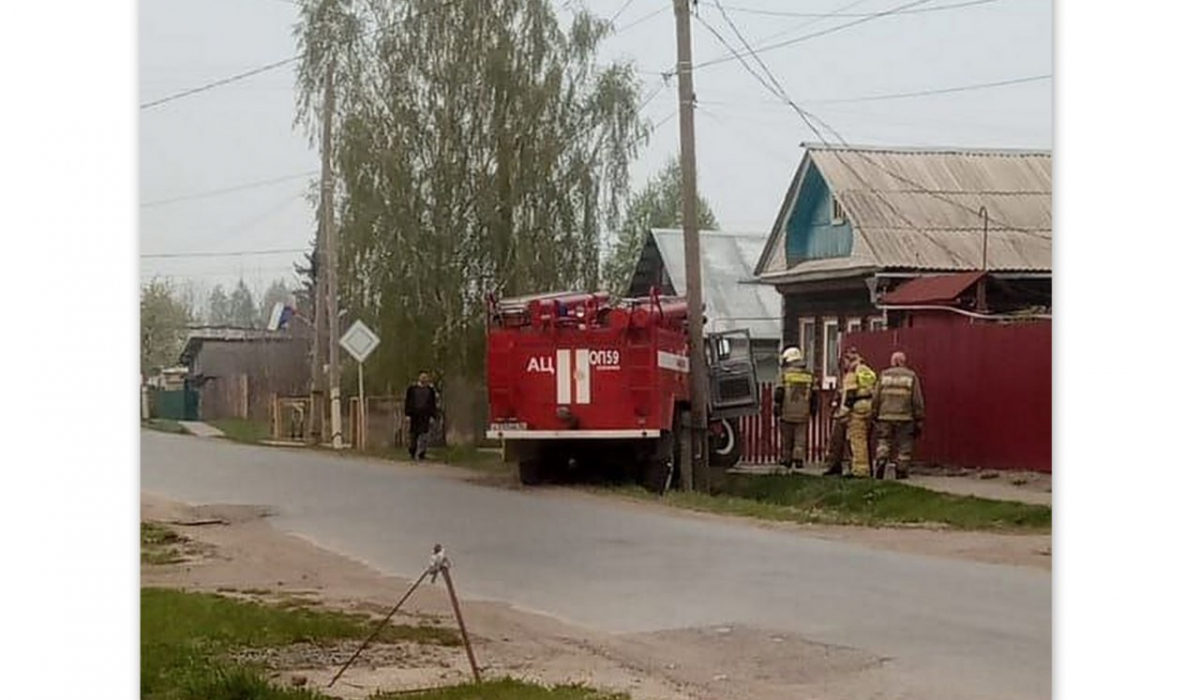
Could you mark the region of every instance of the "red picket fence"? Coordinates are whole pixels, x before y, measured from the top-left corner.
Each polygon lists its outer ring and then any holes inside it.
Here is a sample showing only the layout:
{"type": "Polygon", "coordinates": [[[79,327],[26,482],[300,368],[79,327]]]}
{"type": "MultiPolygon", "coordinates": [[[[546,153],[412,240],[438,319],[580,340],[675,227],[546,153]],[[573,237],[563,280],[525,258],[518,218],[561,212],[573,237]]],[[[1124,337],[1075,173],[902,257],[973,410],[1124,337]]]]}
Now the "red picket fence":
{"type": "MultiPolygon", "coordinates": [[[[739,425],[743,438],[743,454],[741,463],[751,465],[775,464],[779,462],[780,440],[777,418],[774,413],[773,400],[774,384],[762,383],[760,387],[760,411],[758,415],[746,416],[739,419],[739,425]]],[[[808,456],[806,462],[811,463],[822,460],[832,426],[831,400],[834,392],[820,392],[819,413],[809,422],[808,456]]]]}

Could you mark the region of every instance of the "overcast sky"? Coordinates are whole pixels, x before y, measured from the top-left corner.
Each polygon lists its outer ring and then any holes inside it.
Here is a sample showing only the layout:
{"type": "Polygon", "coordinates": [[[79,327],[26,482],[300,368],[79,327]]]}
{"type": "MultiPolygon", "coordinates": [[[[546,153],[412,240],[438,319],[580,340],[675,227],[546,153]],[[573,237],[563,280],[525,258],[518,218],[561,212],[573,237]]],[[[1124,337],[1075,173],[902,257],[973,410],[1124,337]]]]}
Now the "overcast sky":
{"type": "MultiPolygon", "coordinates": [[[[1052,73],[1052,0],[744,0],[722,0],[735,24],[754,46],[778,43],[866,19],[866,15],[911,5],[910,9],[759,54],[796,102],[836,128],[849,143],[903,146],[1050,147],[1052,138],[1052,80],[1034,78],[1052,73]],[[895,99],[838,101],[1021,80],[1009,85],[895,99]],[[833,17],[779,15],[834,13],[833,17]]],[[[303,196],[309,173],[319,167],[318,155],[301,131],[293,128],[294,102],[292,65],[140,112],[141,275],[192,279],[203,288],[236,283],[240,275],[258,291],[280,276],[291,278],[290,266],[299,253],[218,257],[144,257],[163,254],[222,253],[305,248],[312,236],[314,214],[303,196]],[[274,183],[201,199],[192,196],[270,179],[274,183]]],[[[696,70],[696,134],[700,188],[724,229],[769,230],[799,159],[801,142],[818,140],[789,107],[770,95],[735,59],[696,70]]],[[[291,33],[298,12],[290,0],[142,0],[139,5],[139,84],[142,103],[292,56],[296,49],[291,33]]],[[[601,58],[633,60],[643,74],[646,118],[660,124],[632,171],[634,183],[640,186],[679,147],[675,82],[662,89],[661,72],[673,68],[676,53],[671,0],[587,0],[584,4],[601,17],[616,17],[617,34],[606,41],[601,58]]],[[[728,52],[700,22],[692,22],[694,57],[698,64],[728,52]]],[[[710,0],[701,0],[699,14],[734,46],[738,40],[710,0]]]]}

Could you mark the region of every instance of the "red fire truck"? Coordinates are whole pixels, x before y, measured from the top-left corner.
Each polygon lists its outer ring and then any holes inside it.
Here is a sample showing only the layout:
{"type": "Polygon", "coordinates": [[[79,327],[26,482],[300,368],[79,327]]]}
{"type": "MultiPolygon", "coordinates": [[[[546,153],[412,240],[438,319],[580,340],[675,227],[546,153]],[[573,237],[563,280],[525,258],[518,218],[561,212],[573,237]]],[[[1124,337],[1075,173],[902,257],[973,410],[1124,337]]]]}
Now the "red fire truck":
{"type": "MultiPolygon", "coordinates": [[[[520,480],[527,485],[563,477],[573,470],[601,471],[636,478],[654,491],[663,491],[676,482],[681,426],[690,406],[687,301],[677,297],[662,297],[652,291],[648,298],[616,299],[602,293],[568,292],[489,301],[487,372],[490,412],[489,438],[504,440],[518,461],[520,480]]],[[[733,466],[741,457],[742,440],[735,418],[759,411],[759,393],[746,330],[709,335],[705,340],[709,379],[709,464],[722,470],[733,466]]]]}

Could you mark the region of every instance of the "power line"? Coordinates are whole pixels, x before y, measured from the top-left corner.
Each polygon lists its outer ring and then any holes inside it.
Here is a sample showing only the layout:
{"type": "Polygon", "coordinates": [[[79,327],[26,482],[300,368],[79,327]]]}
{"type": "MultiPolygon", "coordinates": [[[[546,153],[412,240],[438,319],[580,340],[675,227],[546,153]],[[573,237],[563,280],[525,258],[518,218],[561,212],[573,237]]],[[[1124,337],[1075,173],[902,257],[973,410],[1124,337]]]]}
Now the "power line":
{"type": "MultiPolygon", "coordinates": [[[[846,98],[817,98],[804,100],[805,104],[838,104],[879,101],[929,96],[987,89],[1052,79],[1053,74],[1041,74],[1003,80],[922,90],[916,91],[859,96],[846,98]]],[[[738,101],[719,101],[705,100],[708,105],[724,105],[729,106],[743,104],[738,101]]],[[[763,103],[776,104],[775,100],[762,100],[763,103]]]]}
{"type": "Polygon", "coordinates": [[[805,100],[809,104],[835,104],[876,101],[928,96],[993,88],[1038,81],[1051,79],[1053,74],[1039,74],[1041,75],[1028,76],[1006,80],[918,91],[846,98],[811,100],[805,100]]]}
{"type": "MultiPolygon", "coordinates": [[[[874,13],[850,13],[837,10],[823,13],[770,10],[725,5],[725,9],[730,12],[737,12],[762,16],[785,17],[831,18],[842,17],[869,17],[874,13]]],[[[921,14],[956,9],[964,7],[994,3],[1002,0],[970,0],[970,1],[925,8],[898,11],[893,14],[921,14]]],[[[703,1],[699,4],[717,6],[716,2],[703,1]]]]}
{"type": "MultiPolygon", "coordinates": [[[[266,72],[277,69],[299,60],[302,56],[298,54],[291,57],[267,64],[260,67],[224,78],[193,88],[185,90],[139,105],[139,109],[143,110],[151,108],[193,95],[201,93],[266,72]]],[[[375,29],[370,35],[375,35],[387,29],[400,24],[410,19],[415,19],[434,11],[444,9],[452,4],[463,2],[465,0],[447,0],[438,6],[375,29]]]]}
{"type": "Polygon", "coordinates": [[[626,0],[618,10],[610,17],[608,21],[610,25],[614,23],[627,8],[632,4],[633,0],[626,0]]]}
{"type": "Polygon", "coordinates": [[[300,59],[298,55],[225,78],[214,81],[197,87],[185,90],[139,105],[139,109],[145,110],[183,98],[210,90],[288,65],[300,59]]]}
{"type": "MultiPolygon", "coordinates": [[[[803,109],[795,103],[759,56],[757,51],[750,46],[727,14],[722,9],[722,14],[746,47],[747,51],[756,61],[768,76],[775,87],[770,86],[739,57],[741,63],[767,90],[788,104],[800,117],[809,128],[843,166],[899,218],[914,230],[924,231],[910,220],[887,198],[880,193],[843,158],[840,149],[833,146],[811,122],[816,121],[836,137],[846,149],[850,147],[845,138],[827,122],[811,112],[803,109]]],[[[970,207],[923,186],[909,178],[891,171],[864,152],[858,151],[858,156],[877,169],[925,194],[974,214],[978,213],[970,207]]],[[[1026,229],[1009,224],[1001,219],[992,217],[1000,225],[1011,230],[1033,233],[1026,229]]],[[[702,19],[697,17],[723,44],[728,45],[720,34],[702,19]]],[[[938,245],[943,245],[932,235],[930,241],[938,245]]],[[[863,238],[870,248],[869,239],[863,238]]],[[[720,7],[720,0],[713,1],[720,7]]]]}
{"type": "Polygon", "coordinates": [[[915,1],[890,9],[879,12],[822,30],[803,35],[799,37],[785,41],[758,47],[751,47],[747,45],[747,51],[745,55],[734,51],[724,56],[697,63],[693,69],[698,69],[727,62],[736,59],[740,56],[747,55],[753,52],[761,53],[789,46],[830,34],[878,19],[897,14],[901,11],[922,5],[932,0],[913,0],[915,1]]]}
{"type": "MultiPolygon", "coordinates": [[[[767,90],[778,97],[792,107],[808,127],[826,146],[830,145],[827,140],[813,124],[806,112],[795,103],[758,54],[749,44],[736,25],[721,6],[719,0],[714,0],[723,17],[738,37],[747,51],[756,61],[770,80],[770,85],[749,66],[741,55],[738,60],[767,90]]],[[[885,197],[877,193],[841,156],[837,151],[833,150],[835,157],[870,191],[874,192],[886,207],[892,210],[895,215],[915,230],[921,230],[885,197]]],[[[720,42],[728,47],[727,43],[717,30],[702,19],[698,17],[703,25],[718,38],[720,42]]],[[[863,240],[873,255],[877,255],[869,238],[863,236],[863,240]]]]}
{"type": "Polygon", "coordinates": [[[149,279],[160,278],[176,280],[183,280],[200,277],[258,277],[273,276],[290,272],[295,275],[294,269],[290,267],[273,266],[269,267],[257,267],[251,270],[241,269],[232,272],[227,268],[219,270],[211,269],[207,270],[173,273],[166,273],[155,270],[146,270],[141,272],[140,277],[149,279]]]}
{"type": "Polygon", "coordinates": [[[678,110],[676,109],[666,116],[657,122],[652,125],[651,131],[657,130],[659,128],[668,121],[676,116],[678,110]]]}
{"type": "Polygon", "coordinates": [[[638,25],[671,9],[671,5],[664,5],[658,9],[629,22],[619,28],[614,30],[610,36],[614,36],[624,32],[638,25]]]}
{"type": "Polygon", "coordinates": [[[250,182],[227,187],[147,202],[140,205],[141,209],[146,209],[184,201],[190,201],[214,197],[246,190],[258,188],[306,177],[310,177],[318,173],[317,169],[304,172],[268,179],[250,182]]]}
{"type": "Polygon", "coordinates": [[[142,254],[138,257],[143,259],[192,258],[234,257],[301,253],[309,252],[308,248],[289,248],[287,249],[277,249],[255,250],[220,252],[198,252],[142,254]]]}

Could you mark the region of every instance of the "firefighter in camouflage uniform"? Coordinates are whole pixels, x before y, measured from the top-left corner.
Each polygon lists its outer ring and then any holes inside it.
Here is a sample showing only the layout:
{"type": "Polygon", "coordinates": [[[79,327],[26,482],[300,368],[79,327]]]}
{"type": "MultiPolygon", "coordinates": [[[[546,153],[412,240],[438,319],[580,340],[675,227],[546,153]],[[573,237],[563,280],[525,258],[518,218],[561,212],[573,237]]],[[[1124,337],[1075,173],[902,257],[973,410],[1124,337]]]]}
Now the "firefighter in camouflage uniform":
{"type": "Polygon", "coordinates": [[[893,466],[897,480],[908,478],[915,438],[921,434],[924,417],[924,402],[919,376],[907,364],[906,354],[898,351],[892,354],[889,368],[883,371],[875,388],[874,405],[874,418],[876,427],[877,449],[875,464],[875,478],[885,478],[888,465],[893,466]]]}
{"type": "Polygon", "coordinates": [[[813,391],[814,377],[808,368],[801,349],[789,346],[781,355],[781,382],[774,392],[775,415],[779,417],[779,425],[781,436],[780,461],[785,471],[798,471],[803,469],[808,447],[808,430],[810,417],[816,412],[817,394],[813,391]]]}

